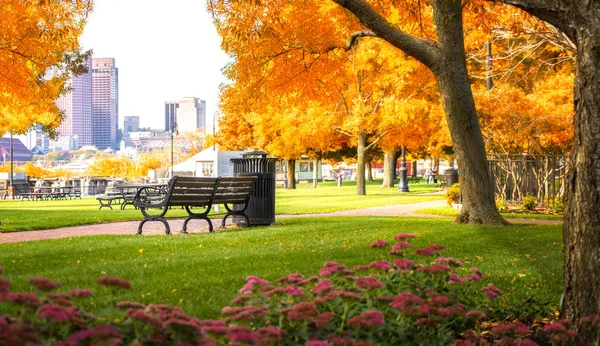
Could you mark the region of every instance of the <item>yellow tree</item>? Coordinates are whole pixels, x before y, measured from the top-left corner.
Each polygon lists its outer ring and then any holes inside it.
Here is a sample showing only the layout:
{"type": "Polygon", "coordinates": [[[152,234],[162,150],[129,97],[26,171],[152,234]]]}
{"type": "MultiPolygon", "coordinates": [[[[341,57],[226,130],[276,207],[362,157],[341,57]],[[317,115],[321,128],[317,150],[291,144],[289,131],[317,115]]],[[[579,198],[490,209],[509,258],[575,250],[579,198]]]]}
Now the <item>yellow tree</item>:
{"type": "Polygon", "coordinates": [[[41,1],[31,0],[8,0],[0,2],[0,73],[0,133],[24,133],[34,124],[41,124],[50,134],[59,125],[62,117],[55,103],[56,98],[64,91],[64,84],[71,73],[81,73],[83,62],[87,55],[78,53],[79,45],[78,39],[82,32],[88,14],[91,9],[91,0],[62,1],[58,0],[41,1]],[[49,73],[50,68],[54,69],[54,73],[49,73]]]}

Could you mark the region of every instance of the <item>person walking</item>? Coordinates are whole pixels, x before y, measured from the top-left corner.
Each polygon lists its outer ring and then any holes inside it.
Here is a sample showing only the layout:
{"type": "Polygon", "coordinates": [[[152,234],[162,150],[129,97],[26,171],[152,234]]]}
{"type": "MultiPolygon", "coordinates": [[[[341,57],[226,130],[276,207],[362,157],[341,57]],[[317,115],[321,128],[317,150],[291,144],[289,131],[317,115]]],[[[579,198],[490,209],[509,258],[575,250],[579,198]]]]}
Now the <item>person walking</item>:
{"type": "Polygon", "coordinates": [[[343,178],[341,172],[339,172],[338,175],[337,179],[338,185],[336,186],[341,187],[342,187],[342,182],[343,178]]]}

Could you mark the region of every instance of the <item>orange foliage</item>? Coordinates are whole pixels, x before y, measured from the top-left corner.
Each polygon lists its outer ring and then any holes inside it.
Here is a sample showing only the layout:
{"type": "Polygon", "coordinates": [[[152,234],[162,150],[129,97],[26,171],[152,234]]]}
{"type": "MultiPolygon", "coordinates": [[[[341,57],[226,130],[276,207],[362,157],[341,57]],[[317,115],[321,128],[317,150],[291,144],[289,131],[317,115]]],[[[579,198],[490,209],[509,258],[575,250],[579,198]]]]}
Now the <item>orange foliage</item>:
{"type": "Polygon", "coordinates": [[[56,98],[64,91],[64,84],[73,65],[73,54],[65,60],[66,55],[78,52],[79,46],[78,37],[82,33],[86,15],[91,9],[91,2],[87,0],[61,1],[3,0],[0,4],[0,31],[2,35],[0,42],[0,135],[7,132],[22,133],[26,131],[34,124],[40,124],[50,131],[59,125],[62,117],[55,103],[56,98]],[[58,69],[54,74],[47,74],[52,66],[58,69]]]}

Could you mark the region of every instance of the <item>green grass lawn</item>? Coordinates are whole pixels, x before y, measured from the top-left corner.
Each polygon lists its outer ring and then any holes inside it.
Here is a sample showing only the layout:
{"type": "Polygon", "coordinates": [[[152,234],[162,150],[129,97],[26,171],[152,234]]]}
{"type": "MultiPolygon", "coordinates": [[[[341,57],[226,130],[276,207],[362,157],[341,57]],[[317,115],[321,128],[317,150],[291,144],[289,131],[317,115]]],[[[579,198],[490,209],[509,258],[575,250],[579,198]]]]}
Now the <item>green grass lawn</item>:
{"type": "MultiPolygon", "coordinates": [[[[506,213],[502,212],[501,214],[504,218],[509,219],[521,219],[544,220],[563,220],[563,215],[536,214],[516,213],[506,213]]],[[[415,213],[428,214],[446,216],[458,216],[459,212],[458,210],[449,206],[445,206],[443,207],[435,208],[431,208],[416,210],[415,213]]]]}
{"type": "MultiPolygon", "coordinates": [[[[517,304],[530,295],[557,306],[562,289],[562,238],[560,226],[546,225],[520,225],[505,227],[491,227],[453,224],[452,220],[385,217],[315,217],[311,218],[280,218],[276,226],[245,229],[234,229],[208,234],[165,236],[106,236],[80,237],[20,243],[0,244],[0,265],[4,270],[3,277],[13,281],[12,291],[31,291],[33,287],[26,283],[30,277],[43,277],[62,282],[61,291],[89,288],[94,294],[91,300],[84,300],[84,307],[103,308],[113,300],[107,288],[98,286],[95,282],[101,275],[116,275],[132,282],[132,289],[119,293],[118,300],[173,304],[201,318],[215,318],[222,307],[227,305],[244,283],[246,276],[255,275],[272,280],[290,273],[300,273],[307,276],[316,275],[325,261],[335,261],[351,267],[381,259],[392,259],[385,249],[373,249],[368,246],[377,239],[386,239],[393,245],[393,236],[399,233],[415,233],[418,237],[411,241],[413,248],[423,247],[431,243],[447,245],[442,255],[456,258],[466,263],[461,275],[475,266],[484,272],[484,284],[493,282],[505,292],[509,302],[517,304]]],[[[0,315],[3,307],[0,303],[0,315]]]]}
{"type": "MultiPolygon", "coordinates": [[[[300,185],[297,190],[276,189],[276,214],[297,214],[324,213],[352,209],[399,204],[412,203],[444,198],[442,196],[431,196],[423,194],[439,190],[427,184],[410,184],[411,192],[407,193],[399,193],[396,188],[380,189],[381,181],[367,183],[367,196],[357,196],[355,182],[344,182],[344,187],[337,187],[335,182],[320,183],[318,188],[300,185]]],[[[105,208],[98,210],[99,204],[94,197],[74,200],[60,200],[42,201],[0,200],[0,232],[8,232],[47,229],[101,223],[142,219],[142,215],[131,206],[127,206],[126,210],[120,210],[117,206],[112,210],[105,208]]],[[[187,216],[186,211],[179,209],[172,209],[167,213],[167,217],[174,218],[187,216]]]]}

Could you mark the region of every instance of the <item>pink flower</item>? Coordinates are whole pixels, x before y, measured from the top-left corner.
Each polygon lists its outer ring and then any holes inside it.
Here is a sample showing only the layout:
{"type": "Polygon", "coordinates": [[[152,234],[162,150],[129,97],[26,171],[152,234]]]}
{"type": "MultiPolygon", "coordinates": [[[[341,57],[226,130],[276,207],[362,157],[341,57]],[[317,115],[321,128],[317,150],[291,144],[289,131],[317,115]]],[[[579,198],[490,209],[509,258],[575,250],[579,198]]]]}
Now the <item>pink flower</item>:
{"type": "Polygon", "coordinates": [[[299,320],[306,319],[313,316],[317,315],[317,308],[315,302],[302,302],[293,306],[288,313],[288,318],[291,320],[299,320]]]}
{"type": "Polygon", "coordinates": [[[399,293],[389,305],[395,308],[401,308],[407,305],[411,305],[422,304],[425,300],[415,295],[410,292],[401,292],[400,295],[399,293]]]}
{"type": "Polygon", "coordinates": [[[499,335],[525,334],[529,331],[528,327],[524,324],[520,322],[515,322],[513,323],[508,323],[497,325],[492,328],[492,332],[499,335]]]}
{"type": "Polygon", "coordinates": [[[430,318],[417,318],[415,322],[415,325],[422,326],[431,326],[437,323],[436,321],[430,318]]]}
{"type": "Polygon", "coordinates": [[[378,288],[383,287],[386,285],[373,277],[362,277],[356,279],[355,282],[357,286],[363,289],[374,289],[378,288]]]}
{"type": "Polygon", "coordinates": [[[135,309],[142,309],[146,306],[144,304],[137,302],[128,301],[124,301],[122,302],[118,302],[116,305],[117,308],[125,310],[126,309],[134,308],[135,309]]]}
{"type": "Polygon", "coordinates": [[[57,305],[46,304],[39,307],[38,313],[41,318],[47,318],[54,322],[66,322],[71,320],[71,313],[74,311],[68,311],[67,308],[57,305]]]}
{"type": "Polygon", "coordinates": [[[463,266],[463,263],[455,259],[451,258],[443,258],[441,257],[436,259],[436,262],[441,263],[448,264],[456,266],[463,266]]]}
{"type": "Polygon", "coordinates": [[[256,332],[263,343],[270,344],[278,344],[282,342],[282,337],[287,333],[286,331],[274,326],[269,326],[267,327],[259,328],[256,332]]]}
{"type": "Polygon", "coordinates": [[[434,305],[445,305],[449,304],[449,300],[446,296],[440,295],[438,295],[430,300],[430,302],[434,305]]]}
{"type": "Polygon", "coordinates": [[[414,263],[412,260],[406,259],[399,259],[394,261],[394,265],[399,268],[405,269],[408,268],[412,268],[414,267],[414,263]]]}
{"type": "Polygon", "coordinates": [[[429,247],[414,250],[415,253],[419,255],[426,256],[432,256],[439,252],[439,250],[443,249],[446,247],[445,246],[437,244],[432,244],[428,246],[429,247]]]}
{"type": "Polygon", "coordinates": [[[288,276],[277,279],[276,282],[283,282],[296,283],[300,283],[303,281],[303,277],[301,274],[297,274],[293,273],[295,274],[289,274],[288,276]]]}
{"type": "Polygon", "coordinates": [[[312,290],[311,292],[314,294],[320,294],[328,292],[334,289],[334,288],[331,284],[331,280],[329,279],[324,279],[316,285],[312,290]]]}
{"type": "Polygon", "coordinates": [[[11,285],[11,281],[7,279],[1,278],[0,279],[0,293],[7,293],[9,292],[9,288],[11,285]]]}
{"type": "Polygon", "coordinates": [[[33,278],[28,281],[28,283],[29,283],[36,287],[36,289],[40,290],[41,291],[50,291],[60,287],[62,285],[58,282],[55,282],[50,280],[46,278],[33,278]]]}
{"type": "Polygon", "coordinates": [[[466,282],[458,276],[459,275],[454,274],[450,274],[448,283],[451,284],[463,284],[466,282]]]}
{"type": "Polygon", "coordinates": [[[482,288],[483,291],[490,301],[492,301],[494,300],[496,296],[504,294],[503,293],[503,292],[495,286],[493,284],[489,284],[488,286],[482,288]]]}
{"type": "MultiPolygon", "coordinates": [[[[76,332],[70,336],[67,340],[70,344],[83,344],[83,341],[87,340],[104,341],[102,344],[120,344],[123,339],[123,335],[116,328],[106,325],[99,325],[94,328],[83,330],[76,332]]],[[[100,344],[100,342],[90,342],[90,344],[100,344]]]]}
{"type": "Polygon", "coordinates": [[[306,342],[306,346],[329,346],[329,343],[325,341],[317,340],[309,340],[306,342]]]}
{"type": "Polygon", "coordinates": [[[369,264],[369,267],[380,270],[387,271],[390,269],[390,265],[389,261],[379,260],[377,261],[375,261],[369,264]]]}
{"type": "Polygon", "coordinates": [[[92,294],[90,290],[71,290],[68,294],[72,297],[90,297],[92,294]]]}
{"type": "Polygon", "coordinates": [[[486,316],[486,314],[482,311],[474,309],[473,310],[469,310],[465,315],[465,317],[472,317],[485,318],[486,316]]]}
{"type": "Polygon", "coordinates": [[[331,312],[326,312],[321,314],[320,314],[312,318],[311,317],[311,322],[315,324],[318,328],[322,328],[328,325],[333,317],[335,316],[335,313],[331,312]]]}
{"type": "Polygon", "coordinates": [[[481,277],[474,274],[470,274],[464,277],[466,278],[463,278],[467,281],[471,281],[480,282],[481,278],[481,277]]]}
{"type": "Polygon", "coordinates": [[[267,285],[268,283],[269,282],[265,280],[255,276],[248,276],[246,279],[247,283],[250,284],[263,285],[267,285]]]}
{"type": "Polygon", "coordinates": [[[378,240],[376,241],[370,245],[370,247],[375,248],[380,247],[384,247],[389,245],[389,243],[383,240],[378,240]]]}
{"type": "Polygon", "coordinates": [[[476,268],[471,268],[472,273],[475,275],[476,275],[481,278],[483,275],[481,271],[480,271],[476,268]]]}
{"type": "Polygon", "coordinates": [[[375,310],[376,311],[369,311],[353,317],[348,320],[348,324],[360,327],[375,327],[380,326],[384,324],[383,314],[379,311],[375,310]]]}
{"type": "Polygon", "coordinates": [[[433,274],[447,272],[452,271],[452,268],[442,264],[435,263],[431,265],[432,266],[418,268],[417,271],[426,272],[430,274],[433,274]]]}
{"type": "Polygon", "coordinates": [[[249,295],[242,295],[233,299],[232,302],[234,304],[243,303],[251,299],[251,296],[249,295]]]}
{"type": "Polygon", "coordinates": [[[9,293],[4,296],[4,301],[6,301],[21,305],[26,305],[35,306],[39,304],[39,300],[36,294],[30,293],[22,293],[18,292],[16,293],[9,293]]]}
{"type": "Polygon", "coordinates": [[[356,271],[365,270],[372,268],[368,265],[358,265],[354,267],[355,272],[356,271]]]}
{"type": "Polygon", "coordinates": [[[286,285],[284,288],[284,292],[291,296],[300,296],[304,293],[303,292],[302,288],[297,286],[291,285],[286,285]]]}
{"type": "Polygon", "coordinates": [[[115,276],[103,276],[97,280],[97,283],[103,285],[108,286],[121,287],[119,288],[129,289],[131,285],[128,281],[115,276]]]}
{"type": "Polygon", "coordinates": [[[410,238],[415,238],[415,235],[413,234],[399,234],[393,237],[395,238],[393,239],[398,240],[402,240],[410,238]]]}
{"type": "Polygon", "coordinates": [[[160,320],[151,316],[147,315],[144,311],[138,310],[134,308],[129,308],[126,312],[129,317],[134,320],[137,320],[156,327],[160,327],[162,324],[160,320]]]}
{"type": "Polygon", "coordinates": [[[246,283],[239,291],[239,293],[244,294],[250,294],[252,293],[254,288],[254,284],[250,283],[246,283]]]}

